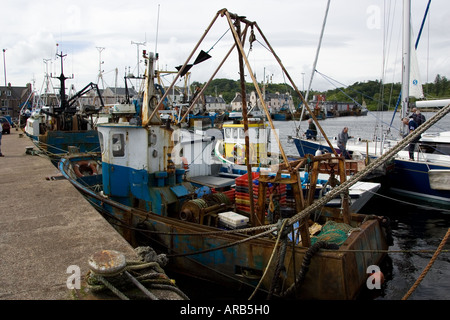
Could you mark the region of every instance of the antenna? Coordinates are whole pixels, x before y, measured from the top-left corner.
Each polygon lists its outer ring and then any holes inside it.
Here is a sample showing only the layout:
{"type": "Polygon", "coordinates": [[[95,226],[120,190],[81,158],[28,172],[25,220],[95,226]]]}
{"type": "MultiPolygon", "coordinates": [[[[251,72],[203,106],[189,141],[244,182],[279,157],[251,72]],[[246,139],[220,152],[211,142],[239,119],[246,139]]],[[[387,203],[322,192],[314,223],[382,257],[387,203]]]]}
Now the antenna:
{"type": "Polygon", "coordinates": [[[139,46],[144,45],[145,47],[146,43],[145,41],[143,42],[137,42],[131,41],[132,46],[134,43],[137,47],[137,68],[138,74],[137,76],[139,79],[140,75],[139,58],[139,46]]]}
{"type": "Polygon", "coordinates": [[[135,44],[137,48],[137,72],[138,72],[136,80],[136,88],[140,87],[138,85],[138,84],[140,76],[139,57],[139,46],[144,45],[145,47],[146,43],[147,42],[137,42],[131,41],[132,46],[134,44],[135,44]]]}
{"type": "Polygon", "coordinates": [[[4,69],[4,73],[5,87],[7,87],[7,83],[6,68],[6,62],[5,53],[7,49],[3,49],[3,55],[4,69]]]}
{"type": "Polygon", "coordinates": [[[51,59],[43,59],[43,61],[45,65],[46,70],[45,73],[45,89],[44,93],[47,94],[48,94],[49,90],[49,85],[50,79],[48,71],[48,62],[53,60],[51,59]]]}
{"type": "Polygon", "coordinates": [[[99,52],[99,72],[97,82],[97,86],[101,78],[102,85],[102,89],[104,89],[104,84],[103,75],[102,64],[104,63],[101,58],[101,54],[104,49],[105,51],[105,48],[103,47],[96,47],[99,52]]]}
{"type": "Polygon", "coordinates": [[[157,21],[156,33],[155,48],[155,53],[156,55],[158,51],[157,50],[158,39],[159,31],[159,18],[160,8],[160,4],[158,4],[158,8],[157,21]]]}

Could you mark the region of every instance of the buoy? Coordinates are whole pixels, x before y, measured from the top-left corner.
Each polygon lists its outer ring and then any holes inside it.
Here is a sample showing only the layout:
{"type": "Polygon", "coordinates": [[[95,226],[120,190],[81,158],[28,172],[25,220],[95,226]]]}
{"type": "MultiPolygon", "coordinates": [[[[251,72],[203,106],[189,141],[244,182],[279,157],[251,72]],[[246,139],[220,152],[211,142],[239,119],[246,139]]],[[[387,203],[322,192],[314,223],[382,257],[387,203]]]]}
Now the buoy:
{"type": "Polygon", "coordinates": [[[96,163],[93,161],[78,161],[73,167],[75,173],[77,177],[82,177],[86,175],[85,172],[86,174],[87,171],[88,175],[93,175],[97,174],[97,170],[96,163]]]}

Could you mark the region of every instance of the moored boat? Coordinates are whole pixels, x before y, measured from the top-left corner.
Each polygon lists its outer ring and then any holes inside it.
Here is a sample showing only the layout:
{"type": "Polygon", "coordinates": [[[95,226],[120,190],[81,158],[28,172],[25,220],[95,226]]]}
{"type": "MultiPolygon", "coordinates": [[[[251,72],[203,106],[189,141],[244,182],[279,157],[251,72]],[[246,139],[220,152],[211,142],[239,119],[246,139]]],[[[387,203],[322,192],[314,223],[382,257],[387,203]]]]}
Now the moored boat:
{"type": "MultiPolygon", "coordinates": [[[[366,283],[370,267],[380,264],[390,243],[388,222],[385,218],[355,214],[350,211],[345,160],[341,157],[313,156],[290,161],[280,149],[283,161],[260,172],[256,177],[249,169],[247,176],[239,178],[247,189],[249,213],[236,210],[237,198],[226,193],[230,185],[225,185],[212,194],[201,195],[192,181],[197,175],[208,176],[212,170],[214,138],[180,129],[176,124],[169,122],[163,124],[157,116],[158,105],[154,104],[154,54],[148,54],[147,58],[146,89],[139,122],[107,123],[98,125],[101,154],[74,153],[63,158],[59,164],[60,171],[122,234],[133,245],[150,243],[153,248],[166,252],[169,259],[168,269],[236,288],[244,284],[268,292],[270,297],[318,299],[354,299],[366,283]],[[333,175],[333,189],[319,200],[315,200],[318,175],[322,172],[333,175]],[[342,194],[342,205],[334,211],[320,209],[338,194],[342,194]],[[309,184],[306,194],[300,188],[300,173],[303,169],[309,173],[309,184]],[[294,202],[283,201],[283,192],[290,186],[294,202]],[[74,170],[81,162],[86,170],[74,170]]],[[[226,16],[229,21],[234,20],[233,33],[243,23],[247,26],[257,24],[222,9],[216,15],[226,16]]],[[[241,49],[241,37],[235,36],[236,42],[241,49]]]]}
{"type": "Polygon", "coordinates": [[[91,83],[81,90],[69,98],[66,94],[65,81],[69,78],[64,75],[63,64],[63,59],[66,55],[61,54],[57,55],[61,58],[61,74],[58,78],[60,81],[60,91],[58,105],[50,105],[42,106],[33,112],[27,120],[24,130],[25,134],[30,137],[37,147],[51,159],[55,167],[61,155],[67,153],[72,146],[83,152],[98,151],[100,147],[97,132],[94,127],[94,122],[93,115],[100,113],[100,109],[104,107],[102,98],[97,85],[91,83]],[[91,90],[96,90],[100,103],[100,107],[88,106],[81,108],[78,104],[78,99],[91,90]]]}
{"type": "MultiPolygon", "coordinates": [[[[408,148],[401,149],[392,158],[391,163],[386,162],[384,166],[379,168],[381,174],[385,175],[386,187],[390,192],[404,196],[411,202],[419,204],[425,201],[429,204],[439,207],[450,207],[450,191],[447,183],[450,170],[450,135],[448,131],[428,132],[429,128],[450,111],[449,100],[416,101],[416,105],[424,107],[429,106],[438,106],[442,107],[434,116],[422,123],[413,122],[413,131],[402,123],[403,119],[408,118],[407,112],[411,105],[409,101],[410,97],[423,98],[423,90],[417,74],[417,64],[414,47],[411,46],[411,26],[409,22],[411,14],[411,0],[403,0],[403,46],[402,53],[405,57],[402,61],[402,84],[401,105],[400,137],[391,139],[386,138],[389,132],[383,132],[381,136],[377,136],[371,141],[363,141],[355,140],[347,144],[347,150],[355,156],[365,158],[367,163],[380,157],[396,147],[401,141],[408,139],[413,150],[409,152],[408,148]],[[411,139],[413,135],[416,140],[411,139]]],[[[300,155],[316,152],[318,150],[325,150],[329,152],[336,148],[336,143],[331,144],[328,140],[307,140],[298,136],[293,139],[300,155]]],[[[413,108],[413,114],[409,118],[415,119],[416,114],[413,108]]]]}

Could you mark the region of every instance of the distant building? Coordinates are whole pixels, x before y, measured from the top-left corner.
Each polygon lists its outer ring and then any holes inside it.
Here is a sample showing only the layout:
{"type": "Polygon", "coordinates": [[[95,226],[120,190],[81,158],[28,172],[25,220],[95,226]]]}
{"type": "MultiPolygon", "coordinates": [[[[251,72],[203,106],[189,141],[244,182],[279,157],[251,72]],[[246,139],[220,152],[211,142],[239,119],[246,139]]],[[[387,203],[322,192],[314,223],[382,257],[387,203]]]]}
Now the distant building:
{"type": "MultiPolygon", "coordinates": [[[[278,93],[265,93],[265,103],[270,113],[277,112],[283,109],[287,109],[294,110],[294,105],[293,100],[291,95],[287,93],[286,94],[282,94],[278,93]]],[[[248,93],[246,98],[247,102],[247,109],[251,109],[256,103],[260,110],[262,110],[262,103],[254,90],[249,95],[248,93]]],[[[242,98],[241,93],[237,92],[235,97],[231,103],[231,111],[242,111],[242,98]]]]}
{"type": "MultiPolygon", "coordinates": [[[[231,111],[242,111],[243,102],[242,101],[242,96],[240,92],[236,92],[235,96],[231,102],[231,111]]],[[[247,105],[250,100],[250,96],[248,93],[246,96],[247,105]]]]}
{"type": "MultiPolygon", "coordinates": [[[[102,98],[105,105],[120,103],[122,103],[126,101],[126,88],[117,88],[107,87],[106,89],[102,90],[101,91],[102,98]]],[[[138,94],[135,90],[134,88],[128,88],[128,92],[130,99],[137,98],[138,94]]]]}
{"type": "Polygon", "coordinates": [[[266,93],[266,95],[265,100],[270,113],[276,113],[284,110],[293,111],[295,109],[292,96],[288,93],[282,94],[278,93],[266,93]]]}
{"type": "Polygon", "coordinates": [[[227,108],[227,105],[225,101],[222,96],[215,97],[213,96],[205,96],[206,104],[206,111],[209,112],[225,112],[227,108]]]}
{"type": "MultiPolygon", "coordinates": [[[[102,97],[103,103],[106,105],[110,105],[120,103],[124,103],[126,100],[126,88],[116,88],[108,87],[105,89],[101,89],[99,90],[102,97]]],[[[99,106],[100,104],[97,91],[95,90],[90,90],[87,94],[83,95],[79,100],[82,105],[94,105],[99,106]]],[[[132,88],[128,88],[128,92],[131,99],[136,98],[138,93],[132,88]]]]}
{"type": "MultiPolygon", "coordinates": [[[[198,99],[193,109],[194,113],[201,112],[199,113],[208,112],[221,112],[226,110],[227,106],[226,102],[220,94],[218,97],[210,96],[205,96],[198,99]]],[[[173,87],[167,96],[168,100],[170,101],[169,105],[186,104],[194,98],[194,95],[184,87],[173,87]]],[[[166,91],[169,88],[165,88],[166,91]]]]}
{"type": "Polygon", "coordinates": [[[20,110],[25,102],[29,99],[32,92],[31,84],[27,84],[25,87],[21,87],[11,86],[10,82],[7,87],[3,86],[0,86],[0,115],[9,115],[13,118],[18,118],[20,110]]]}

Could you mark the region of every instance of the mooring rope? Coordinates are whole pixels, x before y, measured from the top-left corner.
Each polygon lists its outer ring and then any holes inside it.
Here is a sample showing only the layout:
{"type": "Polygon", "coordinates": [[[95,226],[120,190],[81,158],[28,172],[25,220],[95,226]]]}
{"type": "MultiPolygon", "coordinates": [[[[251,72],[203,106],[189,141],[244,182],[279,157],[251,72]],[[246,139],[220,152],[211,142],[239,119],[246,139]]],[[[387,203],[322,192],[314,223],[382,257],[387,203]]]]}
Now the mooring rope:
{"type": "Polygon", "coordinates": [[[441,252],[448,239],[450,235],[450,227],[433,256],[430,260],[428,264],[414,284],[401,300],[407,300],[409,297],[415,290],[424,278],[430,269],[441,252]]]}
{"type": "Polygon", "coordinates": [[[248,300],[251,300],[254,296],[258,290],[262,283],[266,275],[272,260],[274,256],[280,240],[281,236],[283,232],[282,231],[286,225],[286,223],[289,221],[286,219],[284,220],[279,233],[271,255],[269,260],[267,264],[263,274],[258,284],[251,295],[248,300]]]}
{"type": "MultiPolygon", "coordinates": [[[[44,142],[31,139],[33,144],[45,155],[49,157],[62,157],[69,154],[69,150],[62,149],[54,145],[51,145],[44,142]],[[55,153],[48,151],[48,147],[55,149],[56,151],[60,151],[60,153],[55,153]],[[46,147],[47,149],[43,148],[46,147]]],[[[89,151],[84,152],[86,153],[98,153],[99,151],[98,152],[99,147],[98,146],[93,149],[89,151]]]]}
{"type": "Polygon", "coordinates": [[[153,249],[145,247],[139,247],[134,250],[142,257],[143,261],[133,261],[135,260],[126,261],[126,265],[123,269],[106,273],[98,273],[91,269],[88,274],[87,283],[88,288],[93,292],[99,292],[107,288],[118,297],[123,300],[131,300],[128,296],[124,294],[121,290],[126,290],[129,286],[130,282],[140,290],[145,296],[151,300],[160,300],[156,295],[149,291],[149,288],[153,289],[166,290],[176,292],[183,300],[189,300],[189,297],[185,294],[175,285],[173,281],[168,278],[160,264],[165,264],[165,255],[161,258],[158,256],[155,258],[153,249]]]}

